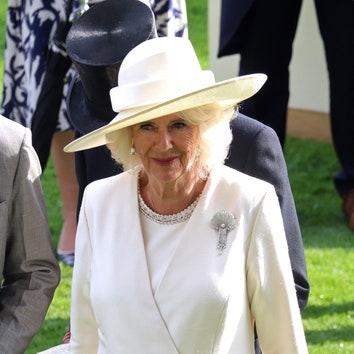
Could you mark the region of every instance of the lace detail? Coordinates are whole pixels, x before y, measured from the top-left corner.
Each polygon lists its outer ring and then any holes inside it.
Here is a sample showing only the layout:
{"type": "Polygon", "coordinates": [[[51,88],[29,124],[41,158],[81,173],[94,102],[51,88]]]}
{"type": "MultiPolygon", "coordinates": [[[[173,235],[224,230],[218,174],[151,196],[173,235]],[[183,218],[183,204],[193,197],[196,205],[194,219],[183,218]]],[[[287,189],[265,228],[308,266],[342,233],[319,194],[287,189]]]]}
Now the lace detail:
{"type": "Polygon", "coordinates": [[[145,217],[159,224],[170,225],[184,222],[190,218],[200,198],[200,196],[197,197],[195,201],[182,211],[175,214],[164,215],[155,212],[146,205],[140,193],[140,190],[138,190],[139,209],[145,217]]]}

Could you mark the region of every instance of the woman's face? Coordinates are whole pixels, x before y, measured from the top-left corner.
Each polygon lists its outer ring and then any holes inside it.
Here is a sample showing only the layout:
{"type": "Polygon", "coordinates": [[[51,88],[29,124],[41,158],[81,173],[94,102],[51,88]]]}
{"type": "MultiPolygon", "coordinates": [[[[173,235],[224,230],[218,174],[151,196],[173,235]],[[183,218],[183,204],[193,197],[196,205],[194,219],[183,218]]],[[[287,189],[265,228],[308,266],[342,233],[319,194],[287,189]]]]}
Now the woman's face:
{"type": "Polygon", "coordinates": [[[132,126],[132,135],[133,143],[137,153],[141,159],[142,163],[147,174],[161,182],[170,182],[178,179],[182,176],[187,175],[191,172],[191,167],[196,159],[198,134],[198,127],[186,122],[179,113],[175,113],[138,124],[132,126]]]}

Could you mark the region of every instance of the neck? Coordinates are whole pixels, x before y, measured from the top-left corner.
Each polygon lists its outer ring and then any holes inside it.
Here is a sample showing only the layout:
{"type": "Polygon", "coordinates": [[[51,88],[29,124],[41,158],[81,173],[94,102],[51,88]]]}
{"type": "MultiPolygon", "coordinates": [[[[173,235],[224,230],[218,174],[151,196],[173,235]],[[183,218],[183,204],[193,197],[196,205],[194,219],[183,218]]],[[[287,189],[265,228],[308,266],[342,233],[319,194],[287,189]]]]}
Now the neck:
{"type": "Polygon", "coordinates": [[[196,200],[201,193],[205,185],[206,181],[202,180],[198,177],[189,179],[188,182],[184,180],[179,180],[162,183],[162,182],[146,179],[143,175],[140,179],[140,193],[145,203],[154,211],[160,214],[166,215],[178,213],[186,208],[196,200]]]}

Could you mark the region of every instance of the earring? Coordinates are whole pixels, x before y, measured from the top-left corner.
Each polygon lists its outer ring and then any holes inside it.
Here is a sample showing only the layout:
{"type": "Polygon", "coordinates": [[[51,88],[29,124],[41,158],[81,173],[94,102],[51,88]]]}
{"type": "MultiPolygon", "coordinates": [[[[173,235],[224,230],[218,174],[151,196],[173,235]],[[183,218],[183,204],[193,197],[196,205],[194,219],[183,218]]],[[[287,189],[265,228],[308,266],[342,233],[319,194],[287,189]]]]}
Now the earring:
{"type": "Polygon", "coordinates": [[[198,161],[199,157],[201,152],[199,148],[196,148],[195,161],[198,161]]]}
{"type": "Polygon", "coordinates": [[[136,151],[135,147],[134,146],[134,142],[132,138],[131,141],[130,155],[133,155],[131,156],[135,155],[136,151]]]}

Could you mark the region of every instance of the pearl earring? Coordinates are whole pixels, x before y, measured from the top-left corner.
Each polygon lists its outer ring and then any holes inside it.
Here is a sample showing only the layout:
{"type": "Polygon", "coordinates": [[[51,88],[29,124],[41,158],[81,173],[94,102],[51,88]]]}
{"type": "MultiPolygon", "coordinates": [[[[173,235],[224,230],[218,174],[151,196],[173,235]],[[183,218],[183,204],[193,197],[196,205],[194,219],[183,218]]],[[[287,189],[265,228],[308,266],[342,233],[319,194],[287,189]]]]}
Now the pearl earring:
{"type": "Polygon", "coordinates": [[[132,137],[131,142],[130,155],[133,155],[131,156],[135,155],[136,151],[135,147],[134,146],[134,141],[132,137]]]}

